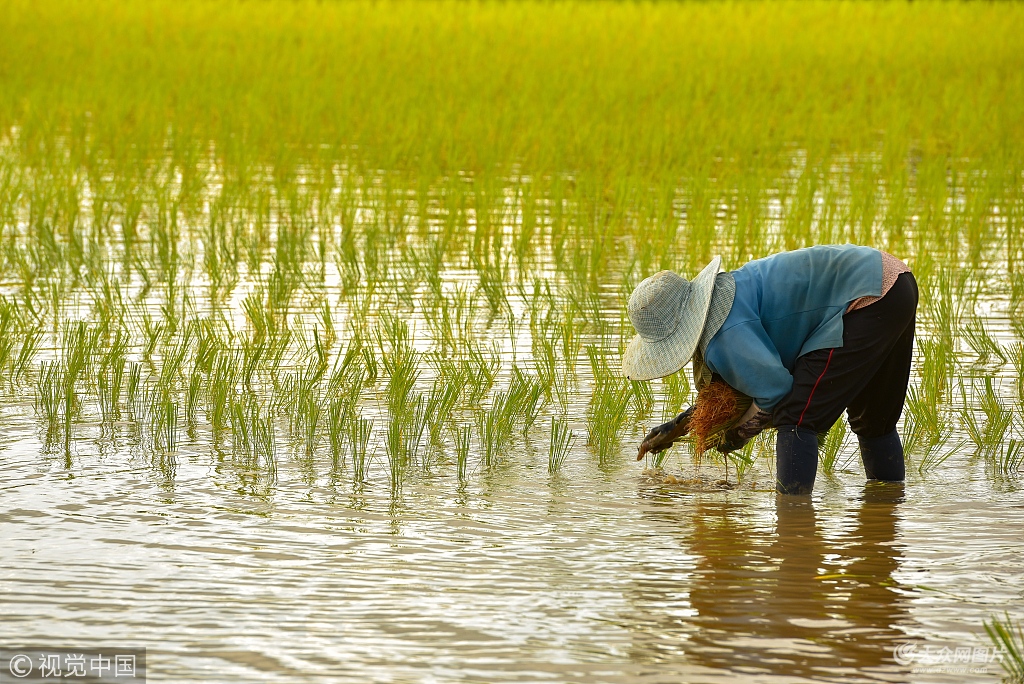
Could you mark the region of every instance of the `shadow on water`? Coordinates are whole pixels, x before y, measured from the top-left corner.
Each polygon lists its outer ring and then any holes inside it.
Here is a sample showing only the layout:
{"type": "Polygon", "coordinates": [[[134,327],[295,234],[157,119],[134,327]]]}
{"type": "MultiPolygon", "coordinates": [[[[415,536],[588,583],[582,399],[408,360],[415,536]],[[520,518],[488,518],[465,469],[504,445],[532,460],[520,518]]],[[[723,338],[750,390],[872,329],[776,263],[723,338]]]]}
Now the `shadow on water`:
{"type": "Polygon", "coordinates": [[[681,578],[678,569],[652,568],[636,581],[632,601],[640,618],[634,623],[641,631],[633,641],[632,659],[648,663],[683,659],[692,665],[752,675],[779,675],[820,679],[840,678],[899,679],[905,675],[892,659],[894,646],[908,640],[899,625],[910,621],[906,600],[898,593],[893,576],[902,559],[897,540],[898,509],[904,498],[903,485],[867,483],[852,513],[854,521],[839,532],[823,533],[813,501],[780,496],[775,505],[775,521],[749,503],[699,497],[691,507],[659,506],[652,514],[679,531],[680,547],[693,555],[692,572],[681,578]]]}

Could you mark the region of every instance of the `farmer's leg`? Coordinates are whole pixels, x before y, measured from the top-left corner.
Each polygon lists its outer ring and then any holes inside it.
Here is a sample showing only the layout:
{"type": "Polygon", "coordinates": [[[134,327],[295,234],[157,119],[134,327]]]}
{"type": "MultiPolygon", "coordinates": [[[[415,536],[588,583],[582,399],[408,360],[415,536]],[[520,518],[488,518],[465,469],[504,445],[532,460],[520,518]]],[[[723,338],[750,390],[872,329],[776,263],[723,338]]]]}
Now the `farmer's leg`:
{"type": "MultiPolygon", "coordinates": [[[[884,298],[867,307],[844,315],[844,345],[839,348],[815,351],[798,358],[793,371],[794,383],[791,392],[775,407],[772,423],[780,429],[777,444],[777,475],[779,492],[809,493],[816,473],[817,449],[816,433],[827,431],[846,408],[858,398],[900,344],[901,350],[907,345],[907,328],[911,328],[909,340],[911,345],[917,298],[916,283],[911,274],[902,274],[884,298]]],[[[898,394],[889,404],[901,408],[906,385],[904,379],[902,389],[898,386],[887,388],[898,394]]]]}
{"type": "MultiPolygon", "coordinates": [[[[893,481],[902,481],[905,477],[903,448],[896,427],[904,405],[912,362],[915,321],[913,317],[895,343],[880,367],[861,391],[851,402],[848,408],[848,417],[852,430],[857,434],[866,475],[870,479],[893,481]]],[[[902,288],[896,297],[901,298],[905,307],[912,302],[915,309],[917,300],[916,282],[910,277],[903,279],[902,275],[892,289],[902,288]]],[[[883,304],[884,299],[875,305],[883,304]]]]}

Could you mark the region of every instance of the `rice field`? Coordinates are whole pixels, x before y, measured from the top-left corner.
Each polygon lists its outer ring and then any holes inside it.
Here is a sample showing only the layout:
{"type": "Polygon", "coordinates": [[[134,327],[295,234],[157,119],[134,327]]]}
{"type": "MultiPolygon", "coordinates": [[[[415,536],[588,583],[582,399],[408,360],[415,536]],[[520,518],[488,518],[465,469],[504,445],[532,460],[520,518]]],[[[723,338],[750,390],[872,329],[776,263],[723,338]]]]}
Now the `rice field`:
{"type": "MultiPolygon", "coordinates": [[[[619,374],[620,354],[633,332],[625,311],[629,293],[644,277],[665,268],[692,275],[718,253],[728,270],[770,253],[816,244],[855,242],[890,251],[911,265],[921,289],[914,371],[901,429],[908,456],[908,487],[934,493],[955,479],[970,480],[983,496],[1021,504],[1024,446],[1024,6],[1000,3],[652,2],[411,2],[8,0],[0,9],[0,417],[7,459],[56,479],[124,470],[151,479],[154,502],[215,481],[205,505],[249,509],[305,497],[349,501],[355,512],[372,500],[406,521],[433,521],[443,500],[469,501],[503,491],[581,492],[573,482],[625,482],[657,497],[700,494],[723,478],[739,497],[760,497],[775,465],[771,433],[725,459],[712,450],[698,463],[686,446],[648,457],[645,476],[633,458],[645,431],[687,407],[696,395],[685,373],[650,383],[629,382],[619,374]]],[[[863,477],[854,438],[840,421],[822,441],[818,488],[830,491],[863,477]]]]}

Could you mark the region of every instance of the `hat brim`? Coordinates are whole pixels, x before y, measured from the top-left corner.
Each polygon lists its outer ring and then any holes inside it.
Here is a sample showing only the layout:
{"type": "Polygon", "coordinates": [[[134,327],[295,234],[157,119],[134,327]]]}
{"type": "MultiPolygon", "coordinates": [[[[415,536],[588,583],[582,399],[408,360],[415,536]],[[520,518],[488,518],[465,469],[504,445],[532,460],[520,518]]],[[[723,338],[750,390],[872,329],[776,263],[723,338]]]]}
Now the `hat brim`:
{"type": "Polygon", "coordinates": [[[695,351],[709,311],[716,276],[720,270],[721,256],[716,256],[691,282],[690,296],[681,306],[680,319],[675,330],[667,337],[656,342],[648,341],[638,334],[628,344],[622,360],[622,373],[630,380],[649,380],[666,376],[679,371],[689,360],[695,351]]]}

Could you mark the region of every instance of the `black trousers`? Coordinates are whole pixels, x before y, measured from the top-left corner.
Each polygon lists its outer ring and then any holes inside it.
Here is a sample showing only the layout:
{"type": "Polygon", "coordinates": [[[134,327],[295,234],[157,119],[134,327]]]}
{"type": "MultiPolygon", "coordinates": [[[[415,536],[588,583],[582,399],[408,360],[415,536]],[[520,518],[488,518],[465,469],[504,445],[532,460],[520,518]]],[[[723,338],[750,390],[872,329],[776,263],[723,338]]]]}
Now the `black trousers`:
{"type": "Polygon", "coordinates": [[[911,368],[918,296],[917,284],[913,275],[908,272],[899,275],[895,283],[883,298],[864,308],[844,314],[843,346],[811,352],[798,358],[793,369],[794,382],[791,392],[773,410],[773,423],[776,427],[795,426],[821,432],[827,431],[846,409],[851,430],[861,437],[870,438],[886,436],[895,430],[904,405],[911,368]]]}

